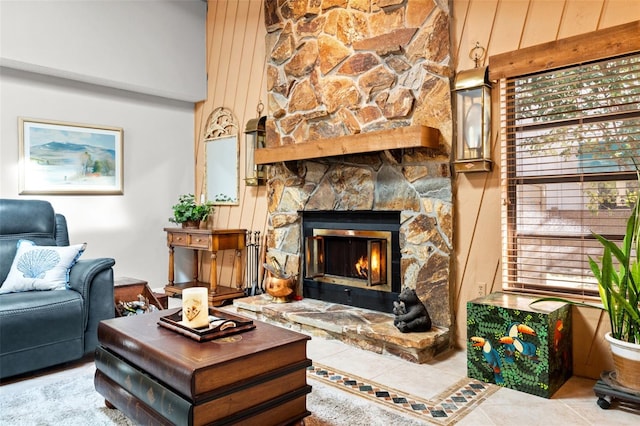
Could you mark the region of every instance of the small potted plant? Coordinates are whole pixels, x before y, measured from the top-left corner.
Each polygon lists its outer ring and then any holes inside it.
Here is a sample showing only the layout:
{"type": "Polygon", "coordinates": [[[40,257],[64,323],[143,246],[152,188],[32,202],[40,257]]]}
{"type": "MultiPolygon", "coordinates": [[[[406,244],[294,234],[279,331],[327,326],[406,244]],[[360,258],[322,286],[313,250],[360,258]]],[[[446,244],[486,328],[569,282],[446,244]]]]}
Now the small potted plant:
{"type": "Polygon", "coordinates": [[[212,203],[208,202],[201,204],[196,203],[194,194],[184,194],[179,197],[178,203],[172,206],[174,216],[168,219],[169,221],[176,224],[180,224],[184,228],[198,228],[201,221],[205,221],[208,217],[214,211],[214,207],[212,203]]]}
{"type": "Polygon", "coordinates": [[[533,304],[543,301],[558,301],[580,306],[594,307],[607,311],[612,331],[604,336],[610,345],[616,372],[616,379],[622,386],[640,392],[640,203],[635,195],[628,201],[633,205],[628,219],[624,238],[620,246],[598,234],[593,234],[603,247],[603,253],[600,264],[590,257],[588,259],[591,270],[598,283],[599,294],[602,302],[602,306],[593,305],[555,297],[538,298],[533,304]]]}

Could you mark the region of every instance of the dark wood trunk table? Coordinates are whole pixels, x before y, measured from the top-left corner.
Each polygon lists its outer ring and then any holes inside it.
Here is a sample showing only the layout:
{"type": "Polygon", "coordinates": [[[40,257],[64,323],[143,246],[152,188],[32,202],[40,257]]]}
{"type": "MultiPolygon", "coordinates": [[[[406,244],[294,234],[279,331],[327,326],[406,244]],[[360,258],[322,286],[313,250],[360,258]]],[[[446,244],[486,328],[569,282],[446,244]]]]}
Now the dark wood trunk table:
{"type": "MultiPolygon", "coordinates": [[[[219,425],[235,424],[252,425],[282,425],[299,423],[310,414],[306,407],[306,396],[312,389],[306,382],[306,368],[312,364],[305,354],[308,336],[254,320],[255,329],[205,342],[200,342],[158,325],[159,317],[177,312],[177,308],[136,316],[110,319],[101,322],[98,329],[99,346],[96,351],[95,389],[105,398],[107,405],[117,408],[138,424],[219,425]]],[[[217,316],[228,316],[228,313],[212,311],[217,316]]]]}

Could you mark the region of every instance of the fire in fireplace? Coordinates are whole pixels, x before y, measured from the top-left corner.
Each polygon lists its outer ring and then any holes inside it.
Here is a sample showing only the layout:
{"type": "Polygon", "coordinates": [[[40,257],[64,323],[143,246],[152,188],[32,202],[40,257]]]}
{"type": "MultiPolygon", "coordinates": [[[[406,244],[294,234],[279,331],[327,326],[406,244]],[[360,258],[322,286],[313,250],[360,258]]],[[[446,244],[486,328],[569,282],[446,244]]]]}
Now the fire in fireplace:
{"type": "Polygon", "coordinates": [[[391,312],[400,288],[399,212],[361,211],[306,211],[301,213],[303,219],[304,255],[304,270],[303,293],[305,297],[381,311],[391,312]]]}

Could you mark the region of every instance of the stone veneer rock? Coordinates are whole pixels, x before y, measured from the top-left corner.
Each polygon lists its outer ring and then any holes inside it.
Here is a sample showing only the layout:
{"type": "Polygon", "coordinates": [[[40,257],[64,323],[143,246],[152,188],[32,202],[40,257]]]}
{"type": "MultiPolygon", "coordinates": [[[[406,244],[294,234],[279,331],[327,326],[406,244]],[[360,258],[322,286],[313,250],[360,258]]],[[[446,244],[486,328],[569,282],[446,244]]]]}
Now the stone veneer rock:
{"type": "Polygon", "coordinates": [[[298,210],[397,210],[402,212],[400,234],[402,284],[416,289],[421,299],[426,303],[435,325],[449,327],[452,321],[449,306],[449,276],[452,245],[452,199],[449,161],[452,129],[450,86],[449,10],[446,0],[265,0],[265,19],[267,30],[267,85],[268,95],[267,146],[271,147],[419,124],[440,129],[440,150],[414,149],[272,164],[269,170],[268,204],[269,214],[268,241],[269,255],[278,259],[288,272],[300,274],[301,226],[298,210]]]}
{"type": "Polygon", "coordinates": [[[267,122],[268,146],[275,146],[417,124],[438,128],[447,144],[451,139],[449,17],[447,1],[440,0],[265,0],[267,36],[267,83],[269,114],[267,122]]]}

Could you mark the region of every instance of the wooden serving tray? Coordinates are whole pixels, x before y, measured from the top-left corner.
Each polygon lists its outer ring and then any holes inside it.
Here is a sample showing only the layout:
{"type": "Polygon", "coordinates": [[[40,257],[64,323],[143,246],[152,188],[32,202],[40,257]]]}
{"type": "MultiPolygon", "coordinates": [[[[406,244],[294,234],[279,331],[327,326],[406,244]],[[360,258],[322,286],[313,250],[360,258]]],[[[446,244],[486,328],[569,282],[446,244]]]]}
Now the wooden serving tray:
{"type": "Polygon", "coordinates": [[[215,309],[210,307],[209,310],[210,322],[210,326],[196,329],[187,326],[182,323],[181,309],[172,314],[159,317],[158,325],[179,333],[199,342],[204,342],[254,329],[256,327],[252,320],[215,309]],[[211,323],[211,316],[217,318],[211,323]]]}

